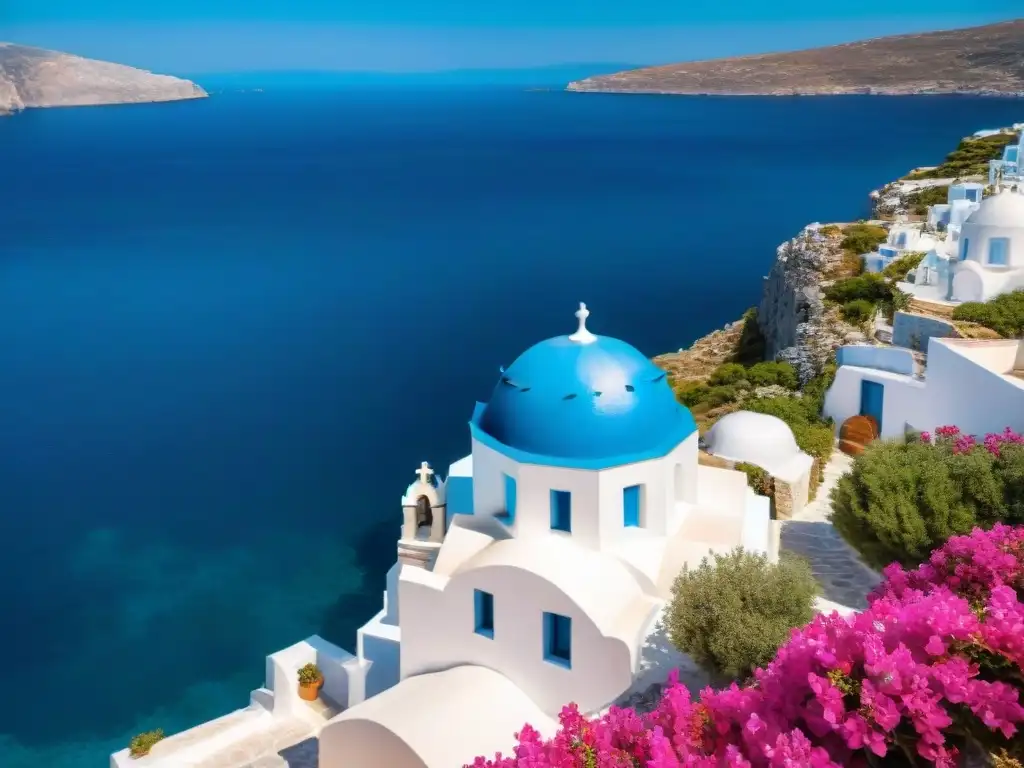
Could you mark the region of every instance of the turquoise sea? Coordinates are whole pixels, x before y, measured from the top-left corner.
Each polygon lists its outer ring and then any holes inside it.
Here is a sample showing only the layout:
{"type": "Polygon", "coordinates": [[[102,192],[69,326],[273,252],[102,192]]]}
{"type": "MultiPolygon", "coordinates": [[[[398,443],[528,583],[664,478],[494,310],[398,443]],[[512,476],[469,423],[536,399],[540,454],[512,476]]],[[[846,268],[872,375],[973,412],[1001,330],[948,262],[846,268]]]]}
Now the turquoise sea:
{"type": "Polygon", "coordinates": [[[622,337],[651,355],[683,346],[754,305],[777,244],[809,221],[853,219],[868,212],[867,191],[915,166],[936,161],[966,132],[1024,119],[1024,104],[965,98],[683,98],[531,92],[497,87],[267,89],[264,93],[225,93],[201,102],[30,112],[0,121],[0,601],[4,694],[0,702],[0,763],[5,768],[95,768],[138,731],[159,727],[171,733],[246,704],[249,690],[260,685],[265,655],[315,632],[350,646],[356,627],[377,608],[398,532],[401,494],[422,459],[444,468],[468,449],[467,422],[476,399],[486,399],[500,367],[535,340],[573,330],[577,302],[588,302],[592,330],[622,337]]]}

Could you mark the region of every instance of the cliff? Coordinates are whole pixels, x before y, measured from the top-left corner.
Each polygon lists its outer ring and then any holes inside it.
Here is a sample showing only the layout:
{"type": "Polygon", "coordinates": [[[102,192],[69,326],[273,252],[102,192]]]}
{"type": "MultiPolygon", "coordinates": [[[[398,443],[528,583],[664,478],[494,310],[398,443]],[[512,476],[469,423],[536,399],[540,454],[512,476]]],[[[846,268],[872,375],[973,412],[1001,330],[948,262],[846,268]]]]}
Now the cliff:
{"type": "Polygon", "coordinates": [[[593,77],[568,84],[567,90],[628,93],[751,95],[819,95],[868,94],[891,95],[953,93],[1024,96],[1024,18],[1012,21],[963,29],[887,37],[787,53],[756,55],[658,66],[593,77]]]}
{"type": "Polygon", "coordinates": [[[155,74],[131,67],[42,49],[0,42],[0,115],[12,113],[26,108],[160,102],[207,97],[205,90],[192,82],[174,77],[155,74]]]}

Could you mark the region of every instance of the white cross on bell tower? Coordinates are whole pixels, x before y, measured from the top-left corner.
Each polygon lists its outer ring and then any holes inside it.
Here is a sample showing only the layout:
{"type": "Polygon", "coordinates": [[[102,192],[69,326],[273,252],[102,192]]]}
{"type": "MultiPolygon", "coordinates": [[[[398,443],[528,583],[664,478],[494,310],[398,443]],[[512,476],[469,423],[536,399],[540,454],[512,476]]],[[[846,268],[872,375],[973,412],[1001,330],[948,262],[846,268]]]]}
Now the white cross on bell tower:
{"type": "Polygon", "coordinates": [[[586,328],[586,321],[590,314],[585,303],[580,302],[579,308],[575,314],[579,323],[577,331],[567,338],[571,341],[584,344],[594,342],[598,338],[586,328]]]}
{"type": "Polygon", "coordinates": [[[427,484],[431,484],[431,477],[433,476],[434,472],[426,461],[423,461],[416,473],[418,475],[420,482],[427,484]]]}

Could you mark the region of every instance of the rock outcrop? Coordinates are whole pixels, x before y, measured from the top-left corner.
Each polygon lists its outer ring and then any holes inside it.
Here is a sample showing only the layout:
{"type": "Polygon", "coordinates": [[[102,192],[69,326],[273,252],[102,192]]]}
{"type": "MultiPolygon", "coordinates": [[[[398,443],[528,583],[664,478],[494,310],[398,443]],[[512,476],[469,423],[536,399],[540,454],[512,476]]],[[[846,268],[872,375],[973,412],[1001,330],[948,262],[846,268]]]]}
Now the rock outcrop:
{"type": "Polygon", "coordinates": [[[208,95],[203,89],[190,81],[170,76],[155,74],[128,66],[84,58],[64,53],[0,42],[0,114],[9,114],[26,108],[160,102],[202,98],[208,95]]]}
{"type": "Polygon", "coordinates": [[[1024,96],[1024,18],[1013,21],[963,29],[887,37],[787,53],[748,56],[657,66],[593,77],[569,84],[568,90],[631,93],[750,95],[929,94],[946,93],[1024,96]]]}
{"type": "Polygon", "coordinates": [[[852,329],[827,316],[821,290],[827,274],[834,269],[842,253],[834,239],[822,233],[819,224],[807,226],[798,236],[778,246],[775,262],[764,282],[761,302],[758,308],[758,324],[765,339],[765,358],[789,362],[795,366],[801,381],[805,383],[822,371],[832,351],[843,343],[843,336],[852,329]]]}

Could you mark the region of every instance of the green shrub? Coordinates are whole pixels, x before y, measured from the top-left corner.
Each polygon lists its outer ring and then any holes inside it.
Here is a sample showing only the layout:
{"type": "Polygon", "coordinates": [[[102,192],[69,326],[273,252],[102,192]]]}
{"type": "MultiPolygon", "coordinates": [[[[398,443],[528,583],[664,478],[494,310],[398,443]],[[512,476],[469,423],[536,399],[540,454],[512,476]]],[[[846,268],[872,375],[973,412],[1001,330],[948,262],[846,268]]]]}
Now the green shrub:
{"type": "Polygon", "coordinates": [[[889,284],[881,274],[872,273],[836,281],[825,290],[825,298],[841,304],[856,300],[862,299],[873,303],[890,297],[892,289],[889,284]]]}
{"type": "Polygon", "coordinates": [[[840,234],[842,231],[841,227],[835,224],[824,225],[820,230],[820,233],[827,237],[831,237],[840,234]]]}
{"type": "Polygon", "coordinates": [[[755,386],[769,386],[776,385],[795,390],[799,383],[797,372],[794,366],[785,362],[760,362],[747,369],[745,379],[755,386]]]}
{"type": "Polygon", "coordinates": [[[735,384],[746,379],[746,368],[742,365],[738,363],[725,363],[717,368],[711,375],[709,379],[709,385],[716,386],[735,384]]]}
{"type": "Polygon", "coordinates": [[[300,684],[307,685],[314,684],[322,680],[323,676],[316,664],[312,663],[308,663],[299,668],[297,674],[298,680],[300,684]]]}
{"type": "Polygon", "coordinates": [[[1000,295],[987,302],[965,302],[954,309],[952,318],[956,321],[972,322],[991,329],[1005,338],[1016,338],[1024,336],[1024,290],[1019,290],[1000,295]]]}
{"type": "Polygon", "coordinates": [[[1015,522],[1024,519],[1024,450],[1017,447],[1005,447],[998,458],[983,449],[957,453],[948,445],[934,445],[917,441],[905,444],[880,441],[871,445],[854,462],[851,471],[841,478],[831,493],[832,507],[831,522],[846,541],[861,554],[867,564],[879,570],[893,561],[915,567],[952,536],[966,533],[976,526],[986,528],[1001,520],[1015,522]]]}
{"type": "Polygon", "coordinates": [[[852,324],[861,325],[872,319],[877,311],[875,304],[865,299],[856,299],[845,303],[842,308],[841,313],[844,319],[852,324]]]}
{"type": "Polygon", "coordinates": [[[825,396],[834,381],[837,369],[834,358],[825,366],[821,374],[807,382],[802,390],[801,404],[810,421],[821,421],[821,414],[823,410],[825,396]]]}
{"type": "Polygon", "coordinates": [[[911,270],[916,268],[927,254],[923,252],[906,252],[884,267],[882,271],[882,275],[891,281],[896,282],[903,281],[911,270]]]}
{"type": "Polygon", "coordinates": [[[870,252],[886,241],[888,234],[887,230],[882,226],[862,223],[847,226],[843,232],[844,236],[840,246],[845,250],[859,255],[870,252]]]}
{"type": "Polygon", "coordinates": [[[714,555],[713,563],[706,558],[696,570],[683,569],[673,584],[671,600],[666,613],[669,637],[674,645],[717,676],[736,679],[746,678],[758,667],[766,665],[789,635],[791,629],[806,624],[814,616],[814,600],[819,591],[807,562],[786,553],[777,565],[770,564],[765,556],[746,553],[740,548],[726,555],[714,555]]]}
{"type": "Polygon", "coordinates": [[[935,168],[908,174],[907,179],[942,178],[961,178],[974,175],[986,175],[988,171],[988,161],[1001,158],[1004,147],[1018,139],[1018,134],[1007,133],[977,138],[972,137],[962,140],[954,151],[950,153],[940,165],[935,168]]]}
{"type": "Polygon", "coordinates": [[[743,462],[735,464],[735,470],[744,472],[747,477],[748,486],[757,493],[764,496],[770,496],[773,491],[773,481],[771,476],[767,471],[756,465],[743,462]]]}
{"type": "Polygon", "coordinates": [[[948,197],[949,189],[949,185],[939,185],[926,187],[909,194],[905,197],[905,202],[911,214],[918,215],[927,215],[929,206],[940,204],[946,204],[948,197]]]}
{"type": "Polygon", "coordinates": [[[138,758],[148,755],[154,745],[166,737],[162,729],[157,729],[136,735],[130,740],[129,749],[129,753],[132,758],[138,758]]]}

